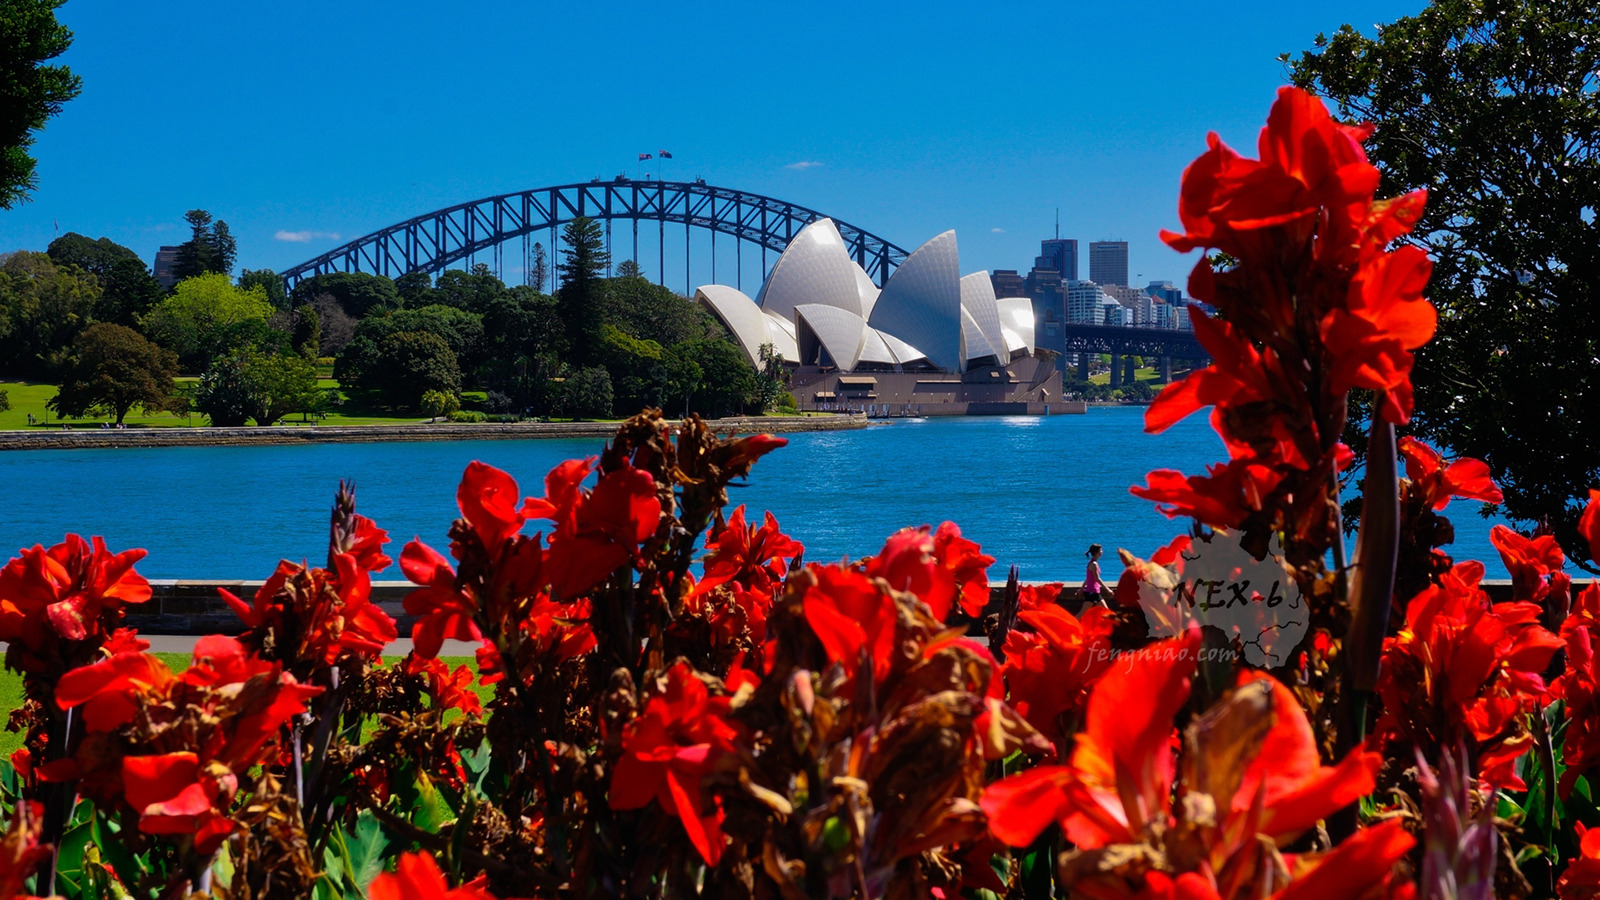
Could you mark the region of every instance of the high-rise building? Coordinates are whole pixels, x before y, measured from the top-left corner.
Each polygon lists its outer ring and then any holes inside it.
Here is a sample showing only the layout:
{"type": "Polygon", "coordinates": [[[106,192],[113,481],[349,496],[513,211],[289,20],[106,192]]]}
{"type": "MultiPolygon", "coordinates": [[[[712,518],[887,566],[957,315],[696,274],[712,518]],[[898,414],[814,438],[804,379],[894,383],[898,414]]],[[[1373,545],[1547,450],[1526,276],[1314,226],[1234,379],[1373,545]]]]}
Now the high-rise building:
{"type": "Polygon", "coordinates": [[[992,285],[997,299],[1001,298],[1028,297],[1024,285],[1024,280],[1016,270],[993,270],[990,276],[992,285]]]}
{"type": "Polygon", "coordinates": [[[1041,241],[1040,255],[1035,262],[1035,268],[1056,270],[1066,282],[1078,280],[1078,246],[1076,240],[1055,238],[1041,241]]]}
{"type": "Polygon", "coordinates": [[[1096,325],[1104,323],[1103,305],[1108,302],[1113,302],[1098,285],[1090,281],[1072,281],[1066,287],[1066,322],[1073,324],[1083,324],[1096,325]]]}
{"type": "Polygon", "coordinates": [[[174,271],[180,247],[176,246],[161,246],[154,261],[153,270],[153,275],[164,290],[170,290],[178,282],[174,271]]]}
{"type": "Polygon", "coordinates": [[[1128,285],[1128,243],[1124,241],[1097,241],[1089,243],[1089,280],[1102,285],[1128,285]]]}

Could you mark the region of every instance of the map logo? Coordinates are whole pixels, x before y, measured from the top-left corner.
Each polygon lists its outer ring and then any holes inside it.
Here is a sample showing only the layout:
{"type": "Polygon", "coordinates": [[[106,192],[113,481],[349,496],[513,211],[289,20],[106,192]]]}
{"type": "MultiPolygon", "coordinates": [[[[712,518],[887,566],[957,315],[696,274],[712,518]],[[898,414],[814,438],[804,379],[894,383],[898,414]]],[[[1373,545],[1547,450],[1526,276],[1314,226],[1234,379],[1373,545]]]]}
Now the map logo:
{"type": "Polygon", "coordinates": [[[1218,531],[1208,537],[1199,537],[1169,566],[1151,565],[1139,585],[1139,603],[1144,613],[1149,637],[1160,639],[1177,637],[1195,626],[1215,628],[1222,632],[1250,665],[1261,667],[1281,667],[1309,629],[1309,611],[1289,568],[1282,560],[1280,542],[1275,535],[1266,555],[1259,561],[1240,545],[1241,535],[1218,531]]]}

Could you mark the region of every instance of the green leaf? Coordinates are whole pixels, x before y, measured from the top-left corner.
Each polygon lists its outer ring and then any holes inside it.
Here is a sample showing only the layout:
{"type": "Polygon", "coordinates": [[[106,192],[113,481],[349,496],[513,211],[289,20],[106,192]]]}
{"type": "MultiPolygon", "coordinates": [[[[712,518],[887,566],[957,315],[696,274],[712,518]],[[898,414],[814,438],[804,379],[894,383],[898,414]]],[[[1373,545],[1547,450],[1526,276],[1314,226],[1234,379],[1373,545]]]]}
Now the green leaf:
{"type": "Polygon", "coordinates": [[[442,832],[456,817],[446,800],[432,781],[425,773],[418,772],[416,785],[417,801],[413,809],[412,822],[418,827],[435,834],[442,832]]]}
{"type": "Polygon", "coordinates": [[[385,852],[389,845],[389,838],[371,810],[363,810],[357,817],[355,835],[346,839],[348,854],[346,861],[348,865],[347,873],[352,883],[364,894],[371,881],[384,869],[385,852]]]}
{"type": "Polygon", "coordinates": [[[483,783],[490,770],[492,762],[492,749],[486,737],[477,748],[461,752],[460,756],[464,770],[471,776],[473,789],[481,792],[483,783]]]}

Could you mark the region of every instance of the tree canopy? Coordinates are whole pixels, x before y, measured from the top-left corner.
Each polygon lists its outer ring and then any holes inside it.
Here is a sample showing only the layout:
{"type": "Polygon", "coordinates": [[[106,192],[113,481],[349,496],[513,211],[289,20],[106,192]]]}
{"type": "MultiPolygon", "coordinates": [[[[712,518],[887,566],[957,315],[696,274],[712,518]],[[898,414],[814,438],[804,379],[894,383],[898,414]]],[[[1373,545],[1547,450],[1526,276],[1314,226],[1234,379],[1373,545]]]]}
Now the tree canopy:
{"type": "Polygon", "coordinates": [[[365,273],[326,273],[299,281],[290,295],[290,305],[297,307],[324,295],[332,297],[349,317],[357,319],[397,309],[409,304],[403,302],[394,281],[384,276],[377,276],[365,273]]]}
{"type": "Polygon", "coordinates": [[[94,276],[75,266],[58,266],[47,254],[23,251],[0,259],[0,372],[32,380],[47,380],[55,356],[72,342],[80,330],[90,323],[95,303],[101,292],[94,276]]]}
{"type": "Polygon", "coordinates": [[[162,409],[173,394],[177,363],[173,353],[152,343],[129,327],[99,322],[83,330],[73,342],[71,355],[63,367],[61,384],[57,395],[47,402],[47,407],[66,417],[77,417],[93,412],[104,412],[114,416],[117,424],[122,424],[127,412],[137,405],[149,410],[162,409]]]}
{"type": "Polygon", "coordinates": [[[1416,432],[1461,454],[1485,458],[1504,490],[1506,514],[1521,520],[1550,519],[1563,546],[1585,555],[1575,530],[1582,497],[1600,481],[1600,208],[1600,16],[1590,0],[1437,0],[1420,13],[1381,27],[1369,38],[1347,25],[1292,62],[1292,80],[1336,101],[1343,116],[1376,124],[1366,150],[1384,174],[1386,195],[1427,187],[1427,208],[1412,235],[1436,260],[1428,294],[1440,311],[1437,337],[1416,355],[1416,432]]]}
{"type": "Polygon", "coordinates": [[[105,237],[95,239],[73,232],[68,232],[52,241],[45,252],[59,265],[74,265],[94,275],[103,282],[118,262],[130,261],[142,264],[142,260],[134,251],[105,237]]]}
{"type": "Polygon", "coordinates": [[[235,264],[236,246],[226,223],[220,220],[214,220],[209,212],[197,209],[186,212],[185,219],[191,227],[191,238],[179,246],[174,264],[174,275],[181,280],[211,273],[231,274],[235,264]]]}
{"type": "Polygon", "coordinates": [[[204,371],[213,359],[230,351],[253,345],[259,340],[273,311],[263,288],[242,289],[232,284],[225,274],[209,274],[180,281],[171,296],[165,299],[151,312],[146,324],[151,337],[177,353],[181,363],[191,371],[204,371]]]}
{"type": "Polygon", "coordinates": [[[596,220],[580,217],[568,223],[563,232],[566,247],[563,252],[563,261],[559,268],[561,283],[558,293],[558,305],[564,325],[572,361],[580,367],[593,366],[600,356],[603,342],[601,328],[605,320],[605,271],[610,264],[600,224],[596,220]]]}
{"type": "Polygon", "coordinates": [[[54,12],[65,0],[8,0],[0,6],[0,209],[9,209],[27,200],[37,184],[36,161],[29,153],[37,132],[43,129],[48,119],[59,113],[65,103],[77,97],[81,89],[81,81],[68,67],[44,64],[65,52],[73,40],[72,32],[57,21],[54,12]]]}

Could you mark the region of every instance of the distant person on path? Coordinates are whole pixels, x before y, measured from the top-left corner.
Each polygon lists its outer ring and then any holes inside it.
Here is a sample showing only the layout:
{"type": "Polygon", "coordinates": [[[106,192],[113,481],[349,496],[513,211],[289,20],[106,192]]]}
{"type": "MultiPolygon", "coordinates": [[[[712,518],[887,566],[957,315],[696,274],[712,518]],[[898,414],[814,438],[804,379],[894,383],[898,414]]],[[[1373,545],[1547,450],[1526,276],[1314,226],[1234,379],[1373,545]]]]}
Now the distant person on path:
{"type": "Polygon", "coordinates": [[[1091,545],[1086,554],[1089,559],[1082,589],[1085,607],[1092,604],[1097,604],[1104,607],[1106,603],[1102,596],[1103,586],[1100,575],[1099,560],[1103,551],[1102,545],[1097,543],[1091,545]]]}

